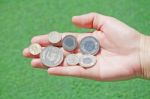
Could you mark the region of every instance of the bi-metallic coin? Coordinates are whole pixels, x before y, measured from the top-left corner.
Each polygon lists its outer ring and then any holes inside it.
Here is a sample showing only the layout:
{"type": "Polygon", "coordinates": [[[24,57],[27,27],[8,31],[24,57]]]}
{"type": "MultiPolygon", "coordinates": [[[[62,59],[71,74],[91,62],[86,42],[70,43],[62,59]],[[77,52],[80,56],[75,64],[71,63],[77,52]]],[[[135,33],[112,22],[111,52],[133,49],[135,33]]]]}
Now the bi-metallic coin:
{"type": "Polygon", "coordinates": [[[41,50],[42,50],[41,46],[37,43],[34,43],[29,46],[29,51],[32,55],[36,55],[40,54],[41,50]]]}
{"type": "Polygon", "coordinates": [[[100,45],[98,41],[95,37],[91,36],[86,36],[88,37],[85,37],[81,40],[80,45],[80,50],[82,54],[88,54],[95,55],[99,52],[100,46],[100,45]]]}
{"type": "Polygon", "coordinates": [[[83,54],[80,58],[80,63],[79,61],[80,66],[85,67],[91,67],[95,65],[97,61],[95,56],[88,54],[84,55],[83,54]]]}
{"type": "Polygon", "coordinates": [[[78,44],[77,41],[76,37],[72,35],[68,35],[64,37],[62,43],[62,47],[63,45],[64,50],[68,51],[72,51],[76,49],[78,44]]]}
{"type": "Polygon", "coordinates": [[[60,65],[62,63],[63,59],[64,55],[63,57],[63,52],[60,48],[52,46],[49,46],[47,47],[41,52],[40,57],[41,60],[44,65],[48,67],[54,67],[60,65]]]}
{"type": "Polygon", "coordinates": [[[78,58],[77,54],[71,54],[67,55],[65,59],[67,64],[70,65],[77,65],[79,62],[79,56],[78,58]]]}

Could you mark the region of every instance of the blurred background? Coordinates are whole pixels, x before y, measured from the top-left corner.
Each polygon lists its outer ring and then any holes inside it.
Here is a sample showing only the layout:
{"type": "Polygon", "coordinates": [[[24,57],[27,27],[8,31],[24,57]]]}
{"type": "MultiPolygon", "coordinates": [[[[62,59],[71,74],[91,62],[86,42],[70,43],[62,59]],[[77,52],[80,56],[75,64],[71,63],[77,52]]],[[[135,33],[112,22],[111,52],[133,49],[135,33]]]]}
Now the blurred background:
{"type": "Polygon", "coordinates": [[[33,36],[38,35],[49,33],[51,31],[56,30],[60,32],[70,31],[75,32],[85,32],[90,30],[75,27],[71,22],[72,16],[77,15],[83,14],[91,12],[96,12],[107,15],[115,17],[124,22],[130,26],[136,29],[140,32],[146,34],[150,33],[150,10],[150,0],[0,0],[0,99],[150,99],[150,81],[139,79],[130,80],[126,81],[110,82],[98,82],[90,80],[70,77],[60,77],[48,75],[46,70],[33,69],[30,64],[30,59],[27,59],[22,56],[22,50],[30,44],[30,41],[33,36]]]}

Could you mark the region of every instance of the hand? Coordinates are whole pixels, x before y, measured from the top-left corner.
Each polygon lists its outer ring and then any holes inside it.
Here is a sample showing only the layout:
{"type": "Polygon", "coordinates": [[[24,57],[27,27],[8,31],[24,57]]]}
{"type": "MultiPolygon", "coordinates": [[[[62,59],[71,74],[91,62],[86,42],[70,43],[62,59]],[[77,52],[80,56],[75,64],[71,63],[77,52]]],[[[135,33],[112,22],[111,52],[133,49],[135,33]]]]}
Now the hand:
{"type": "MultiPolygon", "coordinates": [[[[95,37],[99,40],[101,46],[101,50],[99,54],[95,57],[97,57],[97,61],[96,65],[91,68],[86,69],[79,66],[67,66],[64,62],[63,66],[56,67],[47,69],[49,74],[50,74],[62,76],[72,76],[86,78],[102,81],[122,80],[129,79],[139,76],[141,73],[140,60],[139,56],[140,46],[140,40],[141,34],[139,33],[135,30],[129,27],[125,24],[114,18],[95,13],[90,13],[83,15],[79,16],[75,16],[72,18],[72,22],[79,27],[86,28],[92,28],[96,30],[92,33],[81,33],[83,34],[71,33],[72,34],[76,34],[77,38],[79,42],[83,37],[91,35],[95,37]]],[[[33,67],[40,68],[44,68],[43,64],[41,62],[38,55],[34,56],[29,53],[28,48],[24,49],[23,54],[24,56],[29,58],[33,58],[33,59],[31,63],[33,67]]],[[[48,41],[48,35],[39,35],[41,36],[36,36],[32,38],[32,43],[39,43],[43,48],[51,44],[48,41]]],[[[65,36],[69,33],[64,33],[61,35],[65,36]]],[[[79,49],[76,53],[80,53],[79,49]]],[[[65,55],[68,53],[64,51],[65,55]]]]}

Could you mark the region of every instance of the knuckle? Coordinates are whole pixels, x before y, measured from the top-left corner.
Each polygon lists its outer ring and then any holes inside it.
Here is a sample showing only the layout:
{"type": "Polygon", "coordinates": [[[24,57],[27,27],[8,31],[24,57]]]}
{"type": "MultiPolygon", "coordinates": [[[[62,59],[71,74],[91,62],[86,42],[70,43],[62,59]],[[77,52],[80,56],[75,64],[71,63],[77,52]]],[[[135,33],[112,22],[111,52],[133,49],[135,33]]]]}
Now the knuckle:
{"type": "Polygon", "coordinates": [[[106,21],[105,22],[109,24],[115,21],[116,19],[115,18],[110,16],[106,16],[105,19],[106,21]]]}
{"type": "Polygon", "coordinates": [[[36,63],[35,65],[34,61],[31,61],[31,66],[34,68],[36,68],[36,63]]]}
{"type": "Polygon", "coordinates": [[[31,43],[35,43],[38,37],[36,36],[35,36],[31,39],[31,43]]]}
{"type": "Polygon", "coordinates": [[[96,12],[92,12],[89,14],[96,16],[100,15],[96,12]]]}
{"type": "Polygon", "coordinates": [[[108,16],[106,17],[108,21],[112,21],[117,19],[111,16],[108,16]]]}

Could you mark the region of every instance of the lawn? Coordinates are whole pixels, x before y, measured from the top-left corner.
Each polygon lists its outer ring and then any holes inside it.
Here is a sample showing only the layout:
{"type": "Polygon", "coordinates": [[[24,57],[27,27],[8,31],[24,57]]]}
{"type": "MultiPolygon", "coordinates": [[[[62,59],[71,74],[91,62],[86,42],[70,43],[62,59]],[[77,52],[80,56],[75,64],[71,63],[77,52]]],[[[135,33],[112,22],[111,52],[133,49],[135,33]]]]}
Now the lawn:
{"type": "Polygon", "coordinates": [[[0,99],[150,99],[150,81],[139,79],[130,80],[126,81],[110,82],[99,82],[77,78],[69,77],[60,77],[48,75],[46,70],[33,69],[30,64],[30,59],[27,59],[22,56],[22,52],[23,48],[27,47],[30,43],[31,38],[36,35],[45,34],[51,31],[56,30],[60,32],[70,31],[75,32],[85,32],[90,30],[78,28],[71,24],[71,20],[72,16],[77,15],[84,14],[90,12],[96,12],[115,17],[136,29],[142,33],[146,34],[150,33],[150,10],[149,12],[150,4],[150,0],[0,0],[0,56],[0,99]]]}

